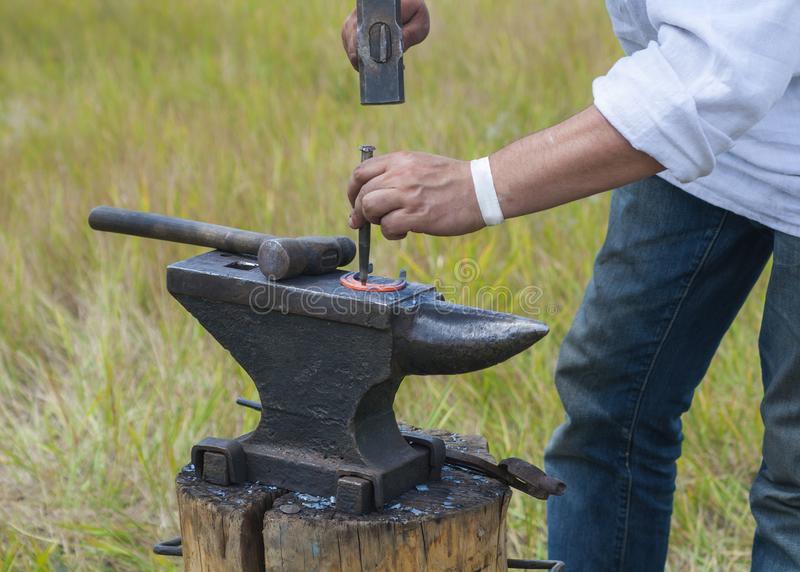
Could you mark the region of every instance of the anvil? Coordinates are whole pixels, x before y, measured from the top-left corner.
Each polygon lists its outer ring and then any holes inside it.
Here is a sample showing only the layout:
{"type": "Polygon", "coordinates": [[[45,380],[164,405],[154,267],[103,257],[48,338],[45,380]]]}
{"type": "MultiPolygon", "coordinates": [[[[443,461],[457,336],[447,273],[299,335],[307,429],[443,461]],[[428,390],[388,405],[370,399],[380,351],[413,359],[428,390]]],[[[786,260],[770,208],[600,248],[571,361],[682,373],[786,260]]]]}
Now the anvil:
{"type": "Polygon", "coordinates": [[[213,251],[170,265],[167,274],[168,290],[232,355],[254,381],[262,404],[261,420],[255,430],[232,441],[207,441],[192,454],[197,466],[206,462],[208,475],[221,459],[229,480],[258,481],[287,489],[322,496],[335,496],[343,506],[344,485],[356,481],[370,484],[370,503],[376,507],[431,477],[431,453],[410,445],[399,431],[393,408],[394,397],[405,375],[454,374],[478,370],[497,364],[531,346],[549,331],[543,323],[522,317],[445,302],[432,286],[412,282],[400,291],[382,293],[353,291],[340,285],[341,271],[276,281],[265,278],[251,258],[213,251]]]}

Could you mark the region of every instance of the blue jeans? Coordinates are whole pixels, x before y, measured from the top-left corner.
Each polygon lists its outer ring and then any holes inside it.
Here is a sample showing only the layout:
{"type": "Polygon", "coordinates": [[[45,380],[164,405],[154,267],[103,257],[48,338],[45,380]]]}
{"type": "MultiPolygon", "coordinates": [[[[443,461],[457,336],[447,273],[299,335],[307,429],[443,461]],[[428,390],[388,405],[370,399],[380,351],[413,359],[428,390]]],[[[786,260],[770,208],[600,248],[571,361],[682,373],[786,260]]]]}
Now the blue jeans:
{"type": "Polygon", "coordinates": [[[681,450],[681,415],[689,409],[695,389],[703,377],[719,343],[769,259],[774,254],[759,341],[765,395],[760,409],[765,426],[763,462],[752,487],[750,500],[757,527],[753,547],[753,570],[775,572],[800,570],[800,240],[704,202],[655,177],[614,191],[607,237],[595,263],[594,273],[579,311],[561,348],[555,381],[566,412],[566,422],[556,430],[545,456],[547,472],[569,484],[567,494],[548,501],[549,557],[566,561],[570,572],[662,571],[666,558],[677,463],[681,450]]]}

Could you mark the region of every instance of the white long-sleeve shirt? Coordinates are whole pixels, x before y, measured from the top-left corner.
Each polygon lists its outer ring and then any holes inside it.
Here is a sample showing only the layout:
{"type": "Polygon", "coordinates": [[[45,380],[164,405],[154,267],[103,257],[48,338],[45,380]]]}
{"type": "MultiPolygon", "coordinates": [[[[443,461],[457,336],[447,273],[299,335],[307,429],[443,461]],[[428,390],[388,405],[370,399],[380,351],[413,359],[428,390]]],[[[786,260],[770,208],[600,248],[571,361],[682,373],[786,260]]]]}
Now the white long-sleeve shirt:
{"type": "Polygon", "coordinates": [[[593,81],[594,105],[633,146],[655,158],[667,169],[660,176],[703,200],[795,236],[800,236],[800,0],[605,0],[613,26],[627,56],[619,60],[606,75],[593,81]]]}

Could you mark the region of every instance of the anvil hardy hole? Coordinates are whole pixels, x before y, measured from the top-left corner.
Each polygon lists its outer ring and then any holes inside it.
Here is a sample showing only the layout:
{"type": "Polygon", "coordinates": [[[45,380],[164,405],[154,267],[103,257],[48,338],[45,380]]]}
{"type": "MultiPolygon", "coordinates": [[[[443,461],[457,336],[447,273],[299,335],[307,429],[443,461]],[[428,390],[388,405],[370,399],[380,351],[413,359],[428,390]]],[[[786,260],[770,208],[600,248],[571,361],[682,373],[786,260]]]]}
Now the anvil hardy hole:
{"type": "Polygon", "coordinates": [[[250,262],[244,261],[234,261],[234,262],[227,264],[226,267],[235,269],[248,271],[257,268],[258,264],[250,262]]]}

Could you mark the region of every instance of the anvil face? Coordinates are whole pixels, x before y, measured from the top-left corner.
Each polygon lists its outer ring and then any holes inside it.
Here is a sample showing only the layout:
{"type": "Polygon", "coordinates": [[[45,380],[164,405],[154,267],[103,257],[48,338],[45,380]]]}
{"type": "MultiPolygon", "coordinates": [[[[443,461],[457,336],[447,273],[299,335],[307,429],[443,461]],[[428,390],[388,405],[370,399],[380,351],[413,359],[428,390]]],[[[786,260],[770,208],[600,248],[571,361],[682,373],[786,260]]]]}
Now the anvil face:
{"type": "Polygon", "coordinates": [[[256,383],[263,409],[258,428],[239,439],[247,457],[247,478],[302,492],[326,496],[336,495],[337,480],[344,475],[356,475],[374,483],[377,505],[428,479],[429,468],[427,454],[408,445],[399,432],[392,407],[396,391],[406,374],[460,373],[488,367],[524,350],[547,333],[546,326],[534,320],[441,302],[432,286],[412,283],[399,292],[381,293],[356,292],[339,285],[340,271],[318,276],[303,276],[279,282],[266,280],[251,259],[214,251],[169,266],[167,276],[168,289],[233,356],[256,383]]]}

